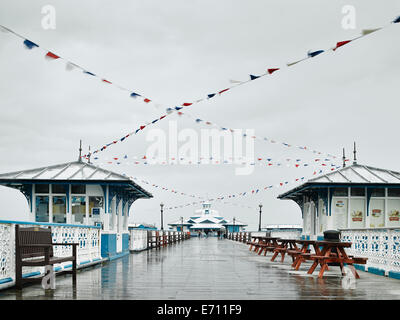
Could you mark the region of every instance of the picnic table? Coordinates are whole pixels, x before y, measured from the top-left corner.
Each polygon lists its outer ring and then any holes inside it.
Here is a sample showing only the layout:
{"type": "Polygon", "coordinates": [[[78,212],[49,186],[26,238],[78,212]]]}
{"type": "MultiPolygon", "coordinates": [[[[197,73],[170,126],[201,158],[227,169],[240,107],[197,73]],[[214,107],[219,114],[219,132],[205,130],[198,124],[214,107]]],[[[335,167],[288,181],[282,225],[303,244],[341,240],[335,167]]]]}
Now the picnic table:
{"type": "Polygon", "coordinates": [[[261,240],[259,244],[257,245],[259,246],[258,255],[262,255],[261,254],[264,250],[264,256],[265,256],[267,252],[273,252],[273,250],[279,246],[278,240],[280,240],[280,238],[278,237],[261,237],[261,240]]]}
{"type": "Polygon", "coordinates": [[[259,248],[259,243],[261,243],[261,238],[262,240],[263,236],[251,236],[251,241],[250,241],[246,243],[250,245],[249,250],[250,252],[252,249],[254,245],[254,251],[257,252],[259,248]]]}
{"type": "Polygon", "coordinates": [[[349,267],[356,279],[360,278],[356,270],[353,265],[354,263],[359,264],[366,264],[367,258],[348,256],[345,251],[345,248],[349,248],[352,244],[349,242],[318,241],[317,241],[316,242],[316,247],[315,255],[311,255],[311,260],[315,260],[307,273],[312,274],[319,263],[321,267],[318,278],[322,278],[324,271],[328,269],[328,264],[335,263],[339,265],[341,269],[342,275],[344,275],[343,267],[345,263],[349,267]]]}
{"type": "Polygon", "coordinates": [[[297,270],[299,269],[302,262],[308,259],[309,256],[311,255],[309,247],[311,246],[315,248],[315,242],[317,241],[311,240],[296,240],[297,245],[298,244],[302,246],[294,248],[296,249],[288,250],[288,254],[292,256],[293,260],[292,267],[294,267],[296,271],[297,270]]]}
{"type": "Polygon", "coordinates": [[[325,271],[329,269],[329,265],[335,264],[341,267],[342,276],[344,272],[343,268],[345,263],[349,267],[356,279],[360,278],[353,264],[366,264],[368,258],[355,257],[347,255],[344,248],[350,248],[352,244],[349,242],[323,241],[302,240],[298,240],[297,243],[301,243],[302,247],[299,252],[293,254],[297,256],[292,266],[294,266],[297,271],[304,260],[312,260],[313,262],[307,273],[311,275],[319,264],[321,266],[318,278],[322,278],[325,271]],[[314,248],[314,253],[311,253],[309,249],[310,245],[314,248]]]}
{"type": "MultiPolygon", "coordinates": [[[[285,256],[285,255],[289,250],[294,251],[299,251],[299,249],[296,244],[297,240],[298,239],[279,239],[278,241],[279,243],[277,247],[273,250],[274,254],[271,259],[271,261],[274,261],[276,257],[280,254],[281,254],[281,261],[283,264],[285,256]]],[[[292,256],[293,261],[294,261],[294,257],[292,256]]]]}

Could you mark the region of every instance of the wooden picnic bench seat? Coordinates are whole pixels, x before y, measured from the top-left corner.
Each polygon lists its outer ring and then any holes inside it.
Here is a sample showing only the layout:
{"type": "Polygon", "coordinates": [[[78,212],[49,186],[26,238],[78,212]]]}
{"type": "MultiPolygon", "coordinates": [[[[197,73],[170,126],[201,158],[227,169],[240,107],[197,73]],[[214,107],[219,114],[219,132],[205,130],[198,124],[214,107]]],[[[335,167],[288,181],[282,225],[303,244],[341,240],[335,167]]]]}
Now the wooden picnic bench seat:
{"type": "Polygon", "coordinates": [[[77,256],[77,249],[78,243],[53,243],[52,241],[51,228],[29,227],[21,228],[18,224],[15,227],[15,267],[16,285],[17,289],[22,289],[24,283],[29,282],[40,282],[44,276],[32,278],[22,278],[22,268],[25,266],[44,266],[62,263],[68,261],[72,262],[72,270],[63,270],[63,272],[72,274],[73,285],[76,284],[77,256]],[[53,255],[53,246],[72,246],[72,256],[58,257],[53,255]]]}
{"type": "Polygon", "coordinates": [[[269,245],[271,244],[262,244],[260,245],[260,249],[258,253],[260,256],[263,251],[264,251],[264,256],[265,256],[267,252],[271,252],[277,247],[273,246],[269,245]]]}

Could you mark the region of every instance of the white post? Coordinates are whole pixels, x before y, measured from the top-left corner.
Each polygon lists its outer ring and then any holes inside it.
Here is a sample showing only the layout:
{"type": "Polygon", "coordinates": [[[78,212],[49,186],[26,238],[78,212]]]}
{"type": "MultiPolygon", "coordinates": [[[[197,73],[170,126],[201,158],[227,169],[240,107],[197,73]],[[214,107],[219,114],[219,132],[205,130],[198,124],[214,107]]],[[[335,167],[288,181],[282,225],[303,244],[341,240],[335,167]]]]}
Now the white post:
{"type": "Polygon", "coordinates": [[[29,221],[33,221],[32,222],[36,221],[36,197],[35,186],[33,183],[32,188],[32,210],[30,212],[29,221]]]}
{"type": "Polygon", "coordinates": [[[387,204],[388,206],[388,188],[385,188],[385,192],[384,207],[384,226],[387,227],[388,225],[387,220],[388,222],[388,215],[389,213],[387,209],[388,208],[387,204]]]}
{"type": "Polygon", "coordinates": [[[118,206],[117,219],[117,233],[121,233],[122,221],[123,199],[120,199],[118,206]]]}
{"type": "Polygon", "coordinates": [[[68,188],[68,200],[66,196],[66,199],[67,203],[68,203],[66,215],[66,223],[68,224],[72,224],[72,201],[71,190],[71,186],[69,183],[68,188]]]}
{"type": "Polygon", "coordinates": [[[52,189],[49,194],[49,223],[52,223],[53,221],[53,202],[52,189]]]}
{"type": "Polygon", "coordinates": [[[370,224],[370,219],[369,210],[367,193],[367,189],[365,186],[364,207],[365,217],[364,226],[362,227],[367,228],[368,228],[370,224]],[[367,207],[368,208],[368,212],[367,209],[367,207]]]}
{"type": "Polygon", "coordinates": [[[351,219],[350,210],[351,191],[351,187],[348,187],[347,205],[347,224],[346,228],[349,228],[350,226],[351,219]]]}
{"type": "Polygon", "coordinates": [[[87,225],[89,225],[89,196],[87,195],[85,195],[85,204],[86,202],[85,216],[84,223],[87,225]]]}
{"type": "Polygon", "coordinates": [[[104,213],[101,220],[103,224],[103,227],[104,231],[109,231],[109,227],[110,213],[111,211],[109,205],[109,187],[107,184],[104,200],[105,198],[104,205],[104,213]]]}

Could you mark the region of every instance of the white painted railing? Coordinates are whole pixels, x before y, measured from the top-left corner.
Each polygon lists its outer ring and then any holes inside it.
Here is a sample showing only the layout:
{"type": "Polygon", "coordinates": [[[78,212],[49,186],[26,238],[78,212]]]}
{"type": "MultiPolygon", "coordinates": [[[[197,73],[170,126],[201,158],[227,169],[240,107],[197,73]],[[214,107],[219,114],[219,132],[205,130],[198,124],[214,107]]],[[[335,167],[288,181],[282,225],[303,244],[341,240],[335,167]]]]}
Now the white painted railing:
{"type": "MultiPolygon", "coordinates": [[[[101,260],[101,231],[100,227],[75,225],[29,222],[5,221],[0,221],[0,289],[11,286],[15,283],[15,225],[18,224],[22,227],[37,226],[46,227],[50,226],[52,231],[53,243],[79,243],[77,250],[77,263],[78,267],[101,260]]],[[[54,255],[62,257],[72,255],[72,246],[54,246],[54,255]]],[[[23,272],[23,276],[32,275],[38,275],[43,273],[45,267],[24,267],[23,272]]],[[[71,268],[71,262],[66,262],[54,265],[54,270],[58,271],[71,268]]]]}
{"type": "Polygon", "coordinates": [[[391,271],[400,272],[400,228],[375,228],[373,229],[345,229],[341,230],[341,241],[352,242],[352,247],[347,250],[346,251],[351,255],[368,258],[366,268],[373,267],[379,269],[384,270],[386,275],[391,271]]]}
{"type": "Polygon", "coordinates": [[[147,240],[148,242],[147,234],[147,230],[135,229],[129,229],[130,237],[130,241],[129,250],[132,251],[139,251],[146,250],[147,248],[147,240]]]}
{"type": "Polygon", "coordinates": [[[286,229],[276,229],[270,231],[270,236],[273,237],[277,237],[283,239],[300,239],[301,237],[302,230],[301,229],[297,229],[293,230],[289,229],[285,230],[286,229]]]}
{"type": "MultiPolygon", "coordinates": [[[[251,232],[251,236],[264,236],[277,237],[283,239],[300,239],[302,230],[300,229],[272,229],[274,230],[264,231],[257,231],[251,232]]],[[[240,231],[239,233],[235,232],[237,233],[228,233],[228,235],[230,234],[237,235],[235,234],[240,234],[240,231]]]]}

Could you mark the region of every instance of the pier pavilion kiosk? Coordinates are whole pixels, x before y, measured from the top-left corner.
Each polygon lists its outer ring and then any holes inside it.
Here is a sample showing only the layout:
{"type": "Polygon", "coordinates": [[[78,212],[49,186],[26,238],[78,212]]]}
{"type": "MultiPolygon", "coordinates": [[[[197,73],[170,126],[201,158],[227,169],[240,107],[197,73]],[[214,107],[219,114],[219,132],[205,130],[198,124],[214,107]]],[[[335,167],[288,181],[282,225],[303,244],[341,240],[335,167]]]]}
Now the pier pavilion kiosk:
{"type": "Polygon", "coordinates": [[[287,199],[295,201],[302,210],[303,228],[302,237],[309,239],[321,239],[325,230],[400,227],[400,172],[361,165],[355,162],[351,165],[312,179],[301,185],[278,196],[279,199],[287,199]]]}
{"type": "Polygon", "coordinates": [[[78,160],[78,161],[34,169],[2,174],[0,174],[0,185],[16,189],[22,192],[28,201],[29,213],[28,221],[44,223],[51,223],[75,225],[97,225],[102,227],[101,244],[101,253],[103,258],[111,258],[129,252],[129,238],[128,227],[129,209],[134,201],[141,198],[149,198],[153,196],[127,177],[78,160]]]}

